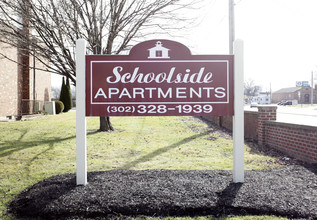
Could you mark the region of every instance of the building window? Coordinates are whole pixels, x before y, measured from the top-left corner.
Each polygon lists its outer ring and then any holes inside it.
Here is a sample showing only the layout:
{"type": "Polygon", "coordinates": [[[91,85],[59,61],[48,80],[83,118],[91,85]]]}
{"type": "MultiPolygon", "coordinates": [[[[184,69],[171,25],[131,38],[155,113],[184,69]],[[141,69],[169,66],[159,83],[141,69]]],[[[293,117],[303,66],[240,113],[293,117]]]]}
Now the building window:
{"type": "Polygon", "coordinates": [[[161,50],[157,50],[156,53],[156,57],[162,57],[162,51],[161,50]]]}
{"type": "Polygon", "coordinates": [[[310,98],[309,94],[305,94],[305,103],[309,103],[309,98],[310,98]]]}

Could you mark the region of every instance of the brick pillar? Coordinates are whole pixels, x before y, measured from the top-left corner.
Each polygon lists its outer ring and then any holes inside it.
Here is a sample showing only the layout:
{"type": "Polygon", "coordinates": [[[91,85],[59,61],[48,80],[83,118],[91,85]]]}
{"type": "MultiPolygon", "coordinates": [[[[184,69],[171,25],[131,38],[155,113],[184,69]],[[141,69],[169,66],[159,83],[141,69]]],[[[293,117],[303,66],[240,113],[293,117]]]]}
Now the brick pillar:
{"type": "Polygon", "coordinates": [[[22,89],[22,99],[26,99],[29,100],[30,98],[30,79],[29,62],[29,55],[26,51],[25,54],[22,55],[22,89]]]}
{"type": "Polygon", "coordinates": [[[31,112],[31,106],[29,101],[30,99],[30,68],[29,70],[30,62],[30,51],[29,53],[30,47],[30,24],[28,16],[26,16],[30,11],[30,0],[26,0],[23,2],[26,9],[26,13],[22,15],[21,20],[22,18],[22,26],[18,33],[22,35],[22,39],[19,43],[19,47],[20,49],[18,50],[20,61],[19,59],[21,66],[21,86],[22,110],[22,114],[30,114],[31,112]]]}
{"type": "Polygon", "coordinates": [[[271,121],[275,121],[276,119],[276,114],[277,106],[273,105],[259,105],[258,108],[258,122],[257,126],[258,134],[258,144],[260,145],[264,145],[265,143],[265,122],[270,120],[271,121]]]}
{"type": "Polygon", "coordinates": [[[21,66],[19,66],[19,78],[18,76],[19,84],[20,100],[21,104],[20,108],[21,114],[31,114],[30,110],[31,106],[29,102],[30,98],[30,82],[29,59],[29,55],[27,50],[23,49],[18,49],[19,55],[19,60],[21,64],[21,66]]]}

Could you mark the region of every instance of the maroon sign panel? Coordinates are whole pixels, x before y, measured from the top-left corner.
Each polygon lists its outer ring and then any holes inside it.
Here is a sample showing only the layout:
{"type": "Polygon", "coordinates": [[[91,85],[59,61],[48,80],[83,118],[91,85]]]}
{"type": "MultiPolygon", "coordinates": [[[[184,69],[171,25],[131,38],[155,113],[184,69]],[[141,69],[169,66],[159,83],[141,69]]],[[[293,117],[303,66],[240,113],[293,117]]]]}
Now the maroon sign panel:
{"type": "Polygon", "coordinates": [[[210,116],[214,115],[221,116],[227,115],[228,116],[233,115],[233,55],[192,55],[187,47],[177,42],[168,40],[151,40],[139,44],[132,48],[129,55],[86,55],[86,116],[192,116],[196,115],[203,116],[210,116]]]}

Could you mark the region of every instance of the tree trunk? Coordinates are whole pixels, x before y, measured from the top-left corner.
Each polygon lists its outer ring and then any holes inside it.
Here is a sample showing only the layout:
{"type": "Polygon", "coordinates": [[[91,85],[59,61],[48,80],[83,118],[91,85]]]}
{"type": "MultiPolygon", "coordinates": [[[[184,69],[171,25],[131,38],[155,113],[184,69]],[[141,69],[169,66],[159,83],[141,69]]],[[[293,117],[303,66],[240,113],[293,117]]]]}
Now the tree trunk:
{"type": "Polygon", "coordinates": [[[110,121],[110,117],[106,117],[100,116],[100,127],[99,131],[101,132],[101,131],[103,132],[108,131],[112,131],[115,129],[112,126],[111,122],[110,121]]]}

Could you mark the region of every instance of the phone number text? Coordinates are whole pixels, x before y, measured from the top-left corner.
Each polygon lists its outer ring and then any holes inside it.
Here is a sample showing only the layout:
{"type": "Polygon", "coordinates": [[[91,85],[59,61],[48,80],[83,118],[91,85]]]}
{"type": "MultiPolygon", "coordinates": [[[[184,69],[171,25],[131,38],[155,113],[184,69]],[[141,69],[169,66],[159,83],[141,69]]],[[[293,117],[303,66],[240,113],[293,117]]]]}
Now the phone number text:
{"type": "Polygon", "coordinates": [[[169,112],[173,112],[181,114],[189,114],[210,113],[213,111],[213,107],[210,105],[201,105],[197,104],[193,105],[179,105],[169,106],[161,104],[162,105],[154,105],[151,104],[147,105],[111,105],[107,106],[107,112],[110,113],[125,113],[130,114],[128,113],[148,114],[146,115],[153,114],[165,114],[169,112]]]}

